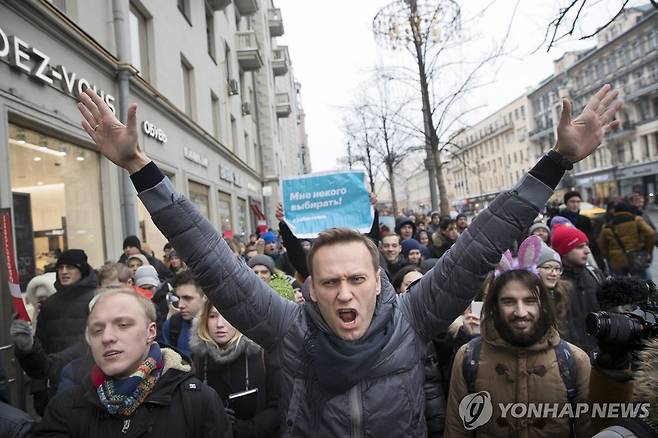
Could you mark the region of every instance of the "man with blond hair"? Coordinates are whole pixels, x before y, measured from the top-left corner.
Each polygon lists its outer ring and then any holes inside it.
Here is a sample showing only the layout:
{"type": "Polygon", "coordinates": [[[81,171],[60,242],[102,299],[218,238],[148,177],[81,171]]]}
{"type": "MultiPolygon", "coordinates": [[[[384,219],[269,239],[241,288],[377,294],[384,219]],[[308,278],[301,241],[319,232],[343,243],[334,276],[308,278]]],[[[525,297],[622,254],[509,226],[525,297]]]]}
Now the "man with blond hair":
{"type": "Polygon", "coordinates": [[[159,346],[156,340],[156,310],[149,300],[130,289],[111,289],[100,293],[92,299],[84,336],[90,348],[94,363],[93,367],[80,386],[73,387],[59,394],[49,403],[42,421],[32,436],[104,437],[137,436],[148,432],[149,436],[229,437],[231,429],[218,396],[213,390],[192,375],[190,363],[174,350],[159,346]]]}

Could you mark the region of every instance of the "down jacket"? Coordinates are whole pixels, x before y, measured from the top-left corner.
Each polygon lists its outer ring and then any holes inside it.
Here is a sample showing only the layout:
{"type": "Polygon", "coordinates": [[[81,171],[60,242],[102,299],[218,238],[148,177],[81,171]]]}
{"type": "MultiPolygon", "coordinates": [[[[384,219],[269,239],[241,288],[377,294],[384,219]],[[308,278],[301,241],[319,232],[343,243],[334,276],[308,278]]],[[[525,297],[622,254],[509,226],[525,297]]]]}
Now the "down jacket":
{"type": "Polygon", "coordinates": [[[501,256],[531,223],[552,192],[550,188],[532,175],[526,175],[513,191],[500,194],[487,210],[481,213],[448,253],[406,294],[398,295],[384,276],[371,324],[383,324],[380,319],[392,317],[394,326],[393,331],[366,379],[362,380],[348,391],[327,401],[318,421],[314,424],[307,398],[305,375],[301,373],[304,341],[312,325],[327,333],[329,329],[320,314],[317,304],[307,301],[301,305],[282,299],[254,274],[243,261],[236,258],[218,233],[189,200],[178,194],[167,177],[146,183],[133,174],[133,180],[143,185],[139,196],[151,214],[154,222],[181,255],[195,275],[208,298],[239,331],[263,347],[281,368],[280,404],[282,436],[358,436],[379,437],[386,436],[425,437],[427,432],[424,416],[423,369],[427,345],[433,336],[446,329],[467,306],[488,272],[494,269],[501,256]]]}
{"type": "MultiPolygon", "coordinates": [[[[462,346],[455,355],[449,393],[446,430],[446,437],[467,437],[471,438],[500,437],[536,438],[568,437],[570,424],[567,418],[558,419],[545,416],[541,418],[517,419],[511,418],[509,410],[504,419],[498,404],[519,403],[559,403],[560,411],[567,402],[566,387],[560,374],[554,347],[560,340],[558,332],[551,328],[539,342],[527,348],[514,347],[500,337],[495,328],[492,319],[483,320],[482,333],[483,339],[475,383],[475,391],[488,391],[491,395],[493,415],[487,423],[473,431],[465,430],[458,409],[461,401],[468,393],[463,371],[463,361],[466,345],[462,346]]],[[[577,393],[574,402],[588,402],[590,363],[587,354],[577,347],[569,344],[575,359],[577,393]]],[[[590,437],[589,420],[584,417],[575,422],[577,437],[590,437]]]]}
{"type": "Polygon", "coordinates": [[[613,230],[617,233],[626,251],[643,250],[652,254],[656,236],[656,231],[649,226],[640,216],[635,216],[631,213],[627,212],[617,212],[612,214],[612,219],[610,223],[604,226],[597,240],[598,246],[602,254],[608,261],[610,267],[613,272],[621,273],[628,267],[628,261],[623,250],[614,235],[613,230]]]}

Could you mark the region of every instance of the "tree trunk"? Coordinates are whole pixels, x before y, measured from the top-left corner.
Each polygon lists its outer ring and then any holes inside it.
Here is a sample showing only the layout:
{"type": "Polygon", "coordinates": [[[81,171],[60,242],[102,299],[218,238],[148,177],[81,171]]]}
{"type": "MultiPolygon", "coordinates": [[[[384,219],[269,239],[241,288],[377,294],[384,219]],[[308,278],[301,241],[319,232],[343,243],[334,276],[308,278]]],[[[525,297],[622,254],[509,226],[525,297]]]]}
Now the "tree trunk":
{"type": "Polygon", "coordinates": [[[433,156],[436,174],[436,179],[439,192],[440,202],[440,208],[439,208],[441,216],[449,216],[450,214],[451,208],[447,194],[444,174],[443,169],[443,164],[440,159],[440,153],[435,149],[433,149],[433,156]]]}
{"type": "MultiPolygon", "coordinates": [[[[422,36],[418,34],[418,29],[413,22],[413,18],[417,12],[417,5],[415,0],[410,0],[410,25],[414,39],[414,44],[418,69],[422,102],[422,108],[425,143],[427,158],[433,160],[439,191],[440,200],[439,207],[442,215],[449,214],[449,203],[439,181],[443,181],[443,176],[439,177],[441,170],[436,166],[437,161],[440,162],[436,157],[438,153],[438,140],[432,117],[428,82],[424,56],[422,48],[422,36]],[[444,210],[444,205],[448,205],[448,210],[444,210]]],[[[435,199],[432,199],[432,211],[437,208],[435,199]]]]}
{"type": "Polygon", "coordinates": [[[394,170],[391,164],[386,165],[387,169],[389,186],[391,194],[392,206],[393,212],[396,217],[398,213],[398,205],[395,186],[395,179],[394,170]]]}

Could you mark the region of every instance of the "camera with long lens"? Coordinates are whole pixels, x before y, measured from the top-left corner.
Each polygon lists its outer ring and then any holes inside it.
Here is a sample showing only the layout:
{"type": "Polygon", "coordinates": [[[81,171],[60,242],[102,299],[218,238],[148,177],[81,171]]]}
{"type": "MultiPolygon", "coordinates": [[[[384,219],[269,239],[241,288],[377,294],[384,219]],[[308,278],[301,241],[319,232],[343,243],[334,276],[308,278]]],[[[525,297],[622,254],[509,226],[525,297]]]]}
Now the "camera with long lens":
{"type": "Polygon", "coordinates": [[[656,285],[651,281],[627,278],[611,278],[604,282],[597,294],[602,308],[607,310],[588,314],[586,318],[586,327],[589,334],[597,338],[600,344],[619,346],[624,346],[631,350],[639,347],[642,341],[658,335],[658,302],[656,298],[656,285]]]}
{"type": "Polygon", "coordinates": [[[636,310],[617,313],[602,311],[588,314],[586,318],[586,325],[588,333],[595,337],[602,343],[621,346],[626,345],[630,347],[638,345],[641,341],[658,335],[658,315],[655,311],[638,308],[636,310]]]}

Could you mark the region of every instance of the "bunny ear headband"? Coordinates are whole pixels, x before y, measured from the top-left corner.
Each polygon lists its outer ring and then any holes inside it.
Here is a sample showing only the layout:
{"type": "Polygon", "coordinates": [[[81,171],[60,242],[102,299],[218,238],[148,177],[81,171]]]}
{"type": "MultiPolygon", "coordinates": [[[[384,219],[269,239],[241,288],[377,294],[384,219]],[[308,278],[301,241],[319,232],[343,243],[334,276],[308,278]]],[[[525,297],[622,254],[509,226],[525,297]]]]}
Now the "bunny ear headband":
{"type": "Polygon", "coordinates": [[[537,265],[540,255],[542,242],[539,236],[533,235],[524,240],[519,247],[518,258],[514,260],[509,250],[504,253],[495,271],[495,277],[497,277],[508,271],[515,270],[526,270],[538,276],[537,265]]]}

